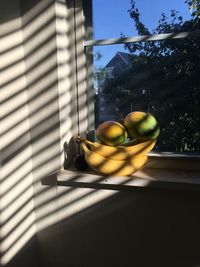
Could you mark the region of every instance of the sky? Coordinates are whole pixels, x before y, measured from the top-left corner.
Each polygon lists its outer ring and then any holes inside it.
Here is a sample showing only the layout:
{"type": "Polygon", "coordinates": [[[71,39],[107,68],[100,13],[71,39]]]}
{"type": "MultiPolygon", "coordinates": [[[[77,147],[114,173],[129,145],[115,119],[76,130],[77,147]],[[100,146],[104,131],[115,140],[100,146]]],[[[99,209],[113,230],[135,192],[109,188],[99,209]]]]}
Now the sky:
{"type": "MultiPolygon", "coordinates": [[[[94,39],[118,38],[122,33],[128,36],[136,36],[137,34],[133,21],[129,16],[128,11],[130,7],[130,0],[93,0],[93,15],[94,35],[94,39]]],[[[184,0],[135,0],[137,8],[138,8],[141,15],[141,19],[144,24],[150,29],[154,29],[158,23],[162,13],[165,13],[165,15],[170,16],[170,11],[174,9],[177,10],[184,20],[190,19],[190,12],[188,6],[184,2],[184,0]]],[[[110,45],[108,46],[99,46],[94,48],[94,52],[100,51],[103,56],[101,60],[94,62],[96,67],[102,66],[101,67],[105,66],[116,53],[117,51],[121,51],[128,52],[123,49],[123,45],[110,45]]]]}

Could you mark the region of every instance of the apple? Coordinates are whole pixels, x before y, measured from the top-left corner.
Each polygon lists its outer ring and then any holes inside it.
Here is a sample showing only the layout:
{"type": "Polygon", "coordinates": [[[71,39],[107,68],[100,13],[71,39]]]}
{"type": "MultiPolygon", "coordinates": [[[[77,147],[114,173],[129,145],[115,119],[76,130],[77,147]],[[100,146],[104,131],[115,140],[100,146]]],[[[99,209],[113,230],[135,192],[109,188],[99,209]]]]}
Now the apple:
{"type": "Polygon", "coordinates": [[[99,141],[104,144],[111,146],[116,146],[121,144],[125,142],[127,138],[127,132],[123,125],[115,121],[106,121],[102,123],[101,123],[96,130],[96,136],[99,141]]]}
{"type": "Polygon", "coordinates": [[[130,113],[125,117],[124,122],[124,127],[125,127],[127,131],[129,136],[134,139],[147,140],[154,139],[158,137],[160,130],[158,124],[158,123],[155,117],[149,113],[139,111],[135,111],[130,113]]]}

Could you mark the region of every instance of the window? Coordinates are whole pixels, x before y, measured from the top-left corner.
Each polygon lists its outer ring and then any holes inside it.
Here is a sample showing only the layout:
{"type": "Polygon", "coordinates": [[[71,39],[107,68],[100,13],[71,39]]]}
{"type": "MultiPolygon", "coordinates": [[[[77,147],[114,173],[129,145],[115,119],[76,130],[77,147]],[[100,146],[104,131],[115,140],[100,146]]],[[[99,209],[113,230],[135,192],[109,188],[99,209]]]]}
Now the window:
{"type": "MultiPolygon", "coordinates": [[[[200,78],[198,74],[200,70],[200,21],[199,17],[200,5],[198,1],[150,1],[145,0],[141,1],[102,1],[92,0],[94,1],[86,1],[86,9],[90,8],[90,19],[87,18],[86,23],[90,20],[90,36],[86,36],[85,47],[87,53],[93,54],[94,73],[102,72],[94,82],[98,85],[97,99],[104,98],[104,109],[96,107],[95,110],[98,114],[95,124],[96,126],[106,118],[106,104],[112,101],[113,109],[109,108],[108,113],[110,119],[122,118],[130,112],[138,109],[150,112],[155,115],[160,124],[161,132],[155,151],[160,152],[187,153],[198,154],[200,150],[200,78]],[[92,25],[92,14],[94,27],[94,39],[91,31],[92,25]],[[113,32],[118,32],[118,36],[113,36],[113,32]],[[152,15],[148,15],[150,10],[152,15]],[[120,98],[120,102],[116,100],[120,98]]],[[[93,85],[87,90],[93,90],[93,85]]]]}

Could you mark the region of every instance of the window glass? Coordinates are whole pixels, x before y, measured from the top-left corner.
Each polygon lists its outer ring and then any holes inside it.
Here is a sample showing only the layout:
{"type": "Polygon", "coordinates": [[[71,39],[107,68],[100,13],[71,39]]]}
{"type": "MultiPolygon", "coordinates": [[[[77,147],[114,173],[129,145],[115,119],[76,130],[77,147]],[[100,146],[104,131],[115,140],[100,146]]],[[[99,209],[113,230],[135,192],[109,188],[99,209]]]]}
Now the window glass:
{"type": "MultiPolygon", "coordinates": [[[[131,36],[151,34],[156,33],[171,32],[175,31],[176,32],[182,30],[179,26],[185,23],[193,17],[192,14],[195,10],[193,4],[193,9],[188,7],[190,3],[195,1],[183,0],[166,0],[162,1],[158,0],[137,0],[133,1],[129,0],[93,0],[93,17],[94,35],[94,39],[117,38],[123,36],[131,36]],[[171,27],[163,27],[166,23],[170,23],[171,27]],[[163,24],[159,27],[158,26],[159,24],[163,24]]],[[[189,26],[186,25],[185,24],[185,32],[189,26]]],[[[195,27],[192,29],[195,30],[195,27]]]]}
{"type": "Polygon", "coordinates": [[[200,41],[193,39],[177,39],[175,40],[167,40],[154,42],[94,47],[94,79],[95,101],[95,124],[96,128],[101,122],[108,120],[114,120],[121,121],[130,111],[143,111],[152,113],[157,118],[161,130],[155,150],[160,151],[183,152],[200,152],[200,50],[200,41]]]}

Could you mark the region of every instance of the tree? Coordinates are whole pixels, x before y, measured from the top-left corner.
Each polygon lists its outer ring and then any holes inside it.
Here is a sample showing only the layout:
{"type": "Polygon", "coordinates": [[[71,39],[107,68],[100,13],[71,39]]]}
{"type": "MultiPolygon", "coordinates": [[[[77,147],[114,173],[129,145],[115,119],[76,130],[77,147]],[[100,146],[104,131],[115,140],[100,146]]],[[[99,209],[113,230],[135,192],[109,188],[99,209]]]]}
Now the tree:
{"type": "MultiPolygon", "coordinates": [[[[154,113],[160,123],[161,133],[157,146],[157,150],[172,151],[200,151],[200,145],[200,79],[199,75],[200,71],[200,41],[194,38],[186,38],[184,39],[168,40],[134,43],[125,44],[125,48],[131,53],[139,56],[132,62],[132,68],[127,72],[107,82],[104,87],[104,93],[109,101],[114,94],[116,98],[120,98],[119,109],[126,114],[126,107],[130,107],[130,103],[140,103],[140,109],[154,113]]],[[[136,5],[134,0],[131,0],[131,6],[128,12],[134,23],[139,35],[147,35],[174,32],[172,33],[198,31],[200,28],[200,0],[185,0],[191,10],[191,19],[185,22],[176,10],[172,10],[170,19],[163,13],[155,30],[151,32],[142,22],[140,18],[140,13],[136,5]]]]}

